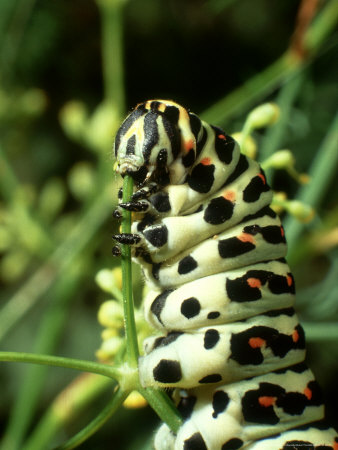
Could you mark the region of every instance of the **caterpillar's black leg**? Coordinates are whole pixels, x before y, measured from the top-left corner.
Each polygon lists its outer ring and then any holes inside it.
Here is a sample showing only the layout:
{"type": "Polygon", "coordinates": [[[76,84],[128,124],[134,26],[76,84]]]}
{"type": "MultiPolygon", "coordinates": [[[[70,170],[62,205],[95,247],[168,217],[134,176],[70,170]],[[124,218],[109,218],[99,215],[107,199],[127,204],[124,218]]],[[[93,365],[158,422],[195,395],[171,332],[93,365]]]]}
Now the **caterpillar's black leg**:
{"type": "Polygon", "coordinates": [[[142,188],[136,191],[131,197],[131,201],[133,202],[138,201],[144,199],[148,197],[154,193],[158,191],[159,187],[158,184],[154,183],[152,183],[150,184],[146,188],[142,188]]]}
{"type": "Polygon", "coordinates": [[[149,208],[149,203],[146,201],[140,201],[134,202],[136,201],[130,201],[132,202],[120,203],[119,206],[120,207],[126,210],[134,212],[144,212],[148,210],[149,208]]]}
{"type": "Polygon", "coordinates": [[[138,234],[128,233],[120,233],[122,234],[117,234],[113,235],[113,239],[114,239],[121,244],[132,245],[138,244],[141,240],[141,238],[138,234]]]}
{"type": "Polygon", "coordinates": [[[112,249],[112,252],[113,256],[117,256],[115,257],[121,256],[121,249],[120,247],[116,245],[116,247],[115,245],[112,249]]]}
{"type": "Polygon", "coordinates": [[[118,208],[116,208],[113,213],[113,217],[116,219],[121,219],[122,217],[122,215],[118,208]]]}

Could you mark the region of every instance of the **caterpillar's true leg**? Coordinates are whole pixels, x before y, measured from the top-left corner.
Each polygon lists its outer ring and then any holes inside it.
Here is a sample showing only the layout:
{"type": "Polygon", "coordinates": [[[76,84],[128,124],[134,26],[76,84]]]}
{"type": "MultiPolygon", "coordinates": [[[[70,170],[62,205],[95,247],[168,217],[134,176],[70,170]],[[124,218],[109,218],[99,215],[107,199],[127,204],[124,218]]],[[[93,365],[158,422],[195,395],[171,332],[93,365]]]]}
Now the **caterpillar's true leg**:
{"type": "Polygon", "coordinates": [[[132,212],[146,212],[150,209],[150,205],[148,201],[143,200],[141,201],[132,201],[124,203],[120,203],[119,206],[119,207],[132,212]]]}
{"type": "Polygon", "coordinates": [[[113,239],[114,239],[121,244],[132,245],[134,245],[139,244],[142,239],[138,234],[128,233],[120,233],[122,234],[117,234],[113,235],[113,239]]]}

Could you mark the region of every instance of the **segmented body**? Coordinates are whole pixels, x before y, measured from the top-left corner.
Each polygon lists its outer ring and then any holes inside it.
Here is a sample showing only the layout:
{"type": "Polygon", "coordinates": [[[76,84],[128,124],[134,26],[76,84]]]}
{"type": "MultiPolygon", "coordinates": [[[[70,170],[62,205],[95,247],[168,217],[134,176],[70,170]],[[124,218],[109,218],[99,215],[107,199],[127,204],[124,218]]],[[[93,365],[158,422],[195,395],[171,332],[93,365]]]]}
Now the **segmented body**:
{"type": "Polygon", "coordinates": [[[144,303],[146,318],[160,333],[144,342],[145,354],[140,360],[140,379],[144,386],[180,388],[174,390],[173,398],[186,421],[175,436],[164,423],[155,436],[156,450],[229,449],[271,450],[301,448],[323,450],[338,449],[338,434],[321,423],[324,413],[318,386],[311,372],[305,365],[305,342],[303,330],[293,309],[294,297],[294,280],[285,259],[286,243],[281,222],[269,205],[273,196],[263,172],[257,163],[241,154],[235,141],[218,128],[201,121],[197,116],[172,101],[155,100],[139,104],[123,123],[116,137],[115,148],[118,173],[132,175],[139,187],[129,203],[120,203],[120,207],[136,212],[131,234],[114,235],[117,242],[131,244],[134,257],[142,266],[149,292],[144,303]]]}

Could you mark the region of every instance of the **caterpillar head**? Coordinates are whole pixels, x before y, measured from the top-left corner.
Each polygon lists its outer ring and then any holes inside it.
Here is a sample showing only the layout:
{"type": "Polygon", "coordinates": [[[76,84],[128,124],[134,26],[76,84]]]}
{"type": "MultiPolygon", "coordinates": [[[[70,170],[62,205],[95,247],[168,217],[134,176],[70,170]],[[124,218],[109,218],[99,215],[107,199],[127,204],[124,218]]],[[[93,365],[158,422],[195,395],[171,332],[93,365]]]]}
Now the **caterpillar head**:
{"type": "Polygon", "coordinates": [[[122,124],[116,136],[114,148],[116,160],[116,171],[123,176],[127,174],[133,177],[139,185],[151,179],[163,185],[172,182],[179,182],[184,172],[184,167],[180,170],[180,164],[182,167],[182,160],[189,152],[193,152],[193,158],[188,158],[194,162],[196,151],[196,140],[190,126],[190,115],[186,109],[172,101],[160,100],[151,100],[139,104],[125,120],[122,124]]]}

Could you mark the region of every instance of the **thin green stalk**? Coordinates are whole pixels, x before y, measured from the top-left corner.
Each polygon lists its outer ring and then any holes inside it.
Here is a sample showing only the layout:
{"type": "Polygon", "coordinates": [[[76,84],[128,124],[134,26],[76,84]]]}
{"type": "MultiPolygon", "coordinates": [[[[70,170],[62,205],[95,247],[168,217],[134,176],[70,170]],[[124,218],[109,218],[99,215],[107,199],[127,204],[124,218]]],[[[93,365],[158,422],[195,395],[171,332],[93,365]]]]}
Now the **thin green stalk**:
{"type": "Polygon", "coordinates": [[[112,106],[118,117],[122,117],[125,111],[124,67],[123,64],[123,8],[125,4],[125,0],[96,0],[101,13],[102,29],[102,52],[103,74],[105,90],[105,98],[112,106]]]}
{"type": "Polygon", "coordinates": [[[77,447],[91,436],[106,423],[122,404],[126,398],[130,393],[121,389],[118,389],[113,395],[112,399],[110,401],[102,410],[95,419],[63,445],[56,447],[55,450],[69,450],[77,447]]]}
{"type": "MultiPolygon", "coordinates": [[[[308,204],[316,209],[320,204],[326,193],[327,188],[334,177],[338,161],[338,150],[337,146],[338,138],[338,112],[325,137],[309,170],[310,179],[310,183],[301,187],[297,194],[296,199],[308,204]]],[[[292,216],[288,216],[284,223],[289,246],[290,250],[288,256],[289,261],[296,257],[296,244],[305,226],[292,216]]]]}
{"type": "Polygon", "coordinates": [[[0,361],[32,363],[66,368],[78,370],[98,374],[112,378],[119,381],[124,375],[124,371],[115,367],[100,363],[64,357],[59,357],[48,355],[43,355],[21,352],[0,352],[0,361]]]}
{"type": "Polygon", "coordinates": [[[335,0],[330,0],[324,5],[322,9],[319,13],[315,18],[313,22],[307,31],[304,40],[304,45],[308,52],[312,53],[316,52],[321,45],[330,34],[336,27],[338,19],[338,2],[335,0]]]}
{"type": "Polygon", "coordinates": [[[338,324],[334,322],[328,322],[326,321],[322,323],[318,322],[302,322],[306,336],[307,341],[318,342],[338,341],[338,324]]]}
{"type": "Polygon", "coordinates": [[[145,389],[143,388],[138,388],[139,392],[141,393],[161,419],[164,422],[169,426],[172,431],[176,433],[182,424],[183,422],[182,417],[173,403],[166,393],[163,391],[150,388],[145,389]]]}
{"type": "MultiPolygon", "coordinates": [[[[83,264],[76,262],[72,267],[67,277],[63,277],[57,285],[54,294],[50,297],[51,302],[42,318],[42,322],[38,329],[33,349],[33,353],[40,354],[50,354],[54,353],[57,343],[62,333],[65,321],[68,316],[68,311],[75,292],[78,288],[84,272],[83,264]]],[[[40,394],[44,384],[48,371],[48,366],[31,365],[21,374],[23,375],[10,416],[9,422],[2,441],[2,448],[8,450],[20,449],[24,437],[28,427],[35,413],[40,394]]]]}
{"type": "MultiPolygon", "coordinates": [[[[124,321],[127,350],[127,361],[131,367],[137,367],[139,354],[135,321],[133,300],[132,285],[131,251],[129,245],[122,245],[121,254],[122,262],[121,260],[123,284],[122,286],[124,313],[124,321]]],[[[123,202],[129,202],[133,191],[133,179],[129,176],[125,176],[123,186],[123,202]]],[[[131,213],[125,210],[123,213],[123,218],[121,228],[122,233],[130,233],[131,229],[131,213]]]]}
{"type": "Polygon", "coordinates": [[[25,450],[45,450],[50,447],[57,432],[75,421],[84,411],[89,409],[92,401],[109,388],[111,390],[114,385],[109,378],[86,373],[78,377],[65,389],[58,395],[34,429],[32,434],[22,447],[25,450]]]}

